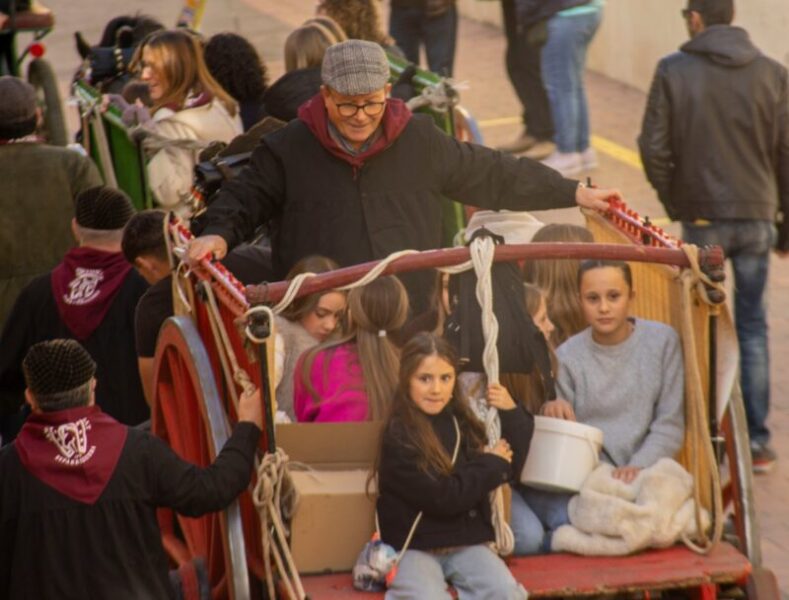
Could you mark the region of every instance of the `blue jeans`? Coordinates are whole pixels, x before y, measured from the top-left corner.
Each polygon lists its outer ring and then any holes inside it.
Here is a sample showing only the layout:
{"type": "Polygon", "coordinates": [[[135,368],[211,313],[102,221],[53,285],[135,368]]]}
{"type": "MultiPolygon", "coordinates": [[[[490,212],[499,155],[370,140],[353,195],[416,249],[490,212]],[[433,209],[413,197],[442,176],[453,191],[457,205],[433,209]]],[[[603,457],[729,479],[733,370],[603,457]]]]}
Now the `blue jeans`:
{"type": "Polygon", "coordinates": [[[429,71],[448,77],[452,76],[456,42],[458,20],[456,7],[453,5],[442,15],[435,17],[429,17],[425,15],[424,9],[416,7],[402,7],[392,6],[390,14],[389,31],[396,44],[403,52],[408,61],[418,65],[420,44],[424,43],[429,71]]]}
{"type": "Polygon", "coordinates": [[[546,553],[550,552],[552,533],[559,527],[569,523],[568,508],[569,501],[573,494],[543,491],[516,484],[512,489],[511,512],[511,525],[515,540],[514,554],[519,556],[546,553]]]}
{"type": "Polygon", "coordinates": [[[407,550],[398,566],[397,574],[385,595],[385,600],[452,600],[447,588],[447,581],[455,587],[459,600],[527,600],[528,595],[521,585],[517,583],[504,562],[485,545],[465,546],[448,554],[435,554],[418,550],[407,550]]]}
{"type": "Polygon", "coordinates": [[[542,77],[549,100],[555,131],[555,140],[558,150],[565,153],[582,152],[589,148],[590,131],[588,105],[583,78],[588,47],[598,28],[602,17],[602,10],[593,13],[565,16],[556,15],[548,21],[548,40],[542,51],[542,77]]]}
{"type": "Polygon", "coordinates": [[[766,425],[769,409],[770,383],[767,320],[764,294],[767,282],[770,253],[776,239],[775,225],[771,221],[730,220],[726,221],[715,221],[708,225],[683,224],[683,236],[686,241],[699,246],[710,245],[721,245],[727,258],[731,259],[734,276],[734,303],[736,328],[740,352],[740,377],[751,442],[765,444],[769,441],[770,433],[766,425]]]}

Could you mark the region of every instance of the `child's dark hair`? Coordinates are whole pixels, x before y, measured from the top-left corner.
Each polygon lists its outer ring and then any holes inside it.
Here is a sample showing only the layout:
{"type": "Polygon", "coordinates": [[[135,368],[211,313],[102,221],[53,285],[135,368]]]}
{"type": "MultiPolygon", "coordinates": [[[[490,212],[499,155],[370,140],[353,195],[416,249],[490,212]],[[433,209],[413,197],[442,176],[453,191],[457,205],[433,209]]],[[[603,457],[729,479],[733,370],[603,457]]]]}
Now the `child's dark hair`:
{"type": "MultiPolygon", "coordinates": [[[[411,399],[409,392],[411,379],[425,358],[432,356],[438,356],[457,369],[457,357],[453,348],[446,340],[432,333],[422,332],[412,338],[402,349],[398,385],[393,404],[388,427],[396,420],[405,434],[409,445],[418,451],[417,467],[424,472],[450,473],[452,469],[451,456],[436,435],[428,418],[411,399]]],[[[482,451],[486,443],[486,436],[484,425],[474,414],[464,400],[458,397],[455,387],[449,405],[458,420],[462,434],[465,438],[464,445],[482,451]]]]}
{"type": "Polygon", "coordinates": [[[581,261],[578,271],[577,281],[578,289],[580,289],[583,276],[586,272],[596,269],[609,267],[619,269],[622,273],[624,279],[627,284],[629,289],[633,289],[632,278],[632,272],[629,264],[623,261],[613,260],[591,259],[581,261]]]}
{"type": "Polygon", "coordinates": [[[164,224],[167,214],[161,210],[153,209],[139,212],[132,216],[124,229],[121,245],[124,256],[130,264],[134,264],[136,258],[143,256],[152,256],[167,263],[168,259],[166,243],[164,237],[164,224]]]}

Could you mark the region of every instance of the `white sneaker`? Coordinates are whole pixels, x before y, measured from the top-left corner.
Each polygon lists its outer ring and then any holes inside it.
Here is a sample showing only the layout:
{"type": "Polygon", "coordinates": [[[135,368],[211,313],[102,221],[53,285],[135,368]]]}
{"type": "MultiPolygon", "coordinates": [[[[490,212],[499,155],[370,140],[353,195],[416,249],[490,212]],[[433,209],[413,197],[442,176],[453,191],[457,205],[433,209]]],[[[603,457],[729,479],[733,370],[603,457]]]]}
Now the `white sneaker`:
{"type": "Polygon", "coordinates": [[[580,153],[564,153],[559,151],[555,151],[545,159],[541,161],[543,164],[557,171],[566,176],[577,174],[583,170],[583,166],[580,153]]]}
{"type": "Polygon", "coordinates": [[[587,149],[580,153],[581,162],[583,170],[591,170],[597,168],[599,165],[597,153],[595,149],[591,146],[587,148],[587,149]]]}

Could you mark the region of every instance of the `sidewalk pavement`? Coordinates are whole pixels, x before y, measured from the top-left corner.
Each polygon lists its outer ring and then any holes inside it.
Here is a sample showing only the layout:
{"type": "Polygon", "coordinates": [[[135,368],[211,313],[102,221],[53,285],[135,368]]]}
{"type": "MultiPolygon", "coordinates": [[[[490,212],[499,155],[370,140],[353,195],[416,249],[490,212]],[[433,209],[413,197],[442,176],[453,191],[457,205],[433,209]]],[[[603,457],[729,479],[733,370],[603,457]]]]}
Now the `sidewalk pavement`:
{"type": "MultiPolygon", "coordinates": [[[[773,433],[773,442],[780,459],[772,473],[755,477],[755,496],[761,523],[763,560],[778,576],[784,599],[789,600],[789,506],[786,502],[789,489],[789,370],[782,368],[783,358],[789,354],[789,315],[781,307],[789,292],[789,260],[774,258],[768,294],[772,357],[772,411],[769,423],[773,433]]],[[[629,205],[643,215],[661,219],[665,214],[640,169],[634,166],[635,141],[646,101],[644,93],[590,72],[587,79],[593,133],[597,136],[593,141],[600,156],[600,167],[590,174],[600,187],[616,187],[622,191],[629,205]]],[[[481,124],[485,143],[494,146],[516,137],[520,131],[518,102],[507,78],[504,63],[504,36],[497,28],[461,18],[456,61],[456,80],[468,82],[469,88],[461,93],[462,102],[481,124]]],[[[268,67],[272,82],[284,71],[282,50],[287,34],[314,13],[315,0],[209,0],[202,28],[206,34],[229,30],[245,35],[255,44],[268,67]]],[[[86,0],[50,0],[46,3],[55,11],[58,19],[56,30],[48,42],[50,59],[54,65],[64,91],[78,62],[73,43],[73,31],[80,29],[91,42],[97,40],[107,19],[112,16],[138,11],[158,17],[166,24],[174,23],[182,4],[176,0],[135,0],[133,7],[120,0],[105,0],[97,12],[97,3],[86,0]]],[[[544,221],[580,221],[578,211],[568,209],[537,214],[544,221]]],[[[674,225],[667,227],[674,234],[680,233],[674,225]]],[[[644,69],[652,70],[655,65],[643,65],[644,69]]],[[[76,127],[76,117],[70,121],[76,127]]]]}

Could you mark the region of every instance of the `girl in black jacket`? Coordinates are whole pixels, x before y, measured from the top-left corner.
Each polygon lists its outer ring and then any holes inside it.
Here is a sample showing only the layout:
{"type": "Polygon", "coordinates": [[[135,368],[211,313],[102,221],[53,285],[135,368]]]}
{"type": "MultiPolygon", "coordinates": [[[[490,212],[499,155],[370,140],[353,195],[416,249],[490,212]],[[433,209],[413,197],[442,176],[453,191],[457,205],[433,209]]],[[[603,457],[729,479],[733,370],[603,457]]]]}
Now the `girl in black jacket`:
{"type": "Polygon", "coordinates": [[[490,385],[487,400],[500,411],[502,438],[493,448],[487,448],[484,426],[455,394],[456,360],[450,344],[434,334],[420,333],[407,343],[402,352],[399,382],[390,417],[384,432],[377,467],[379,494],[377,506],[382,540],[399,551],[406,547],[396,574],[386,595],[386,599],[449,598],[446,581],[455,587],[461,599],[526,599],[526,592],[515,580],[503,562],[488,546],[494,539],[489,493],[518,474],[523,466],[533,430],[533,422],[529,414],[516,404],[502,385],[490,385]]]}

